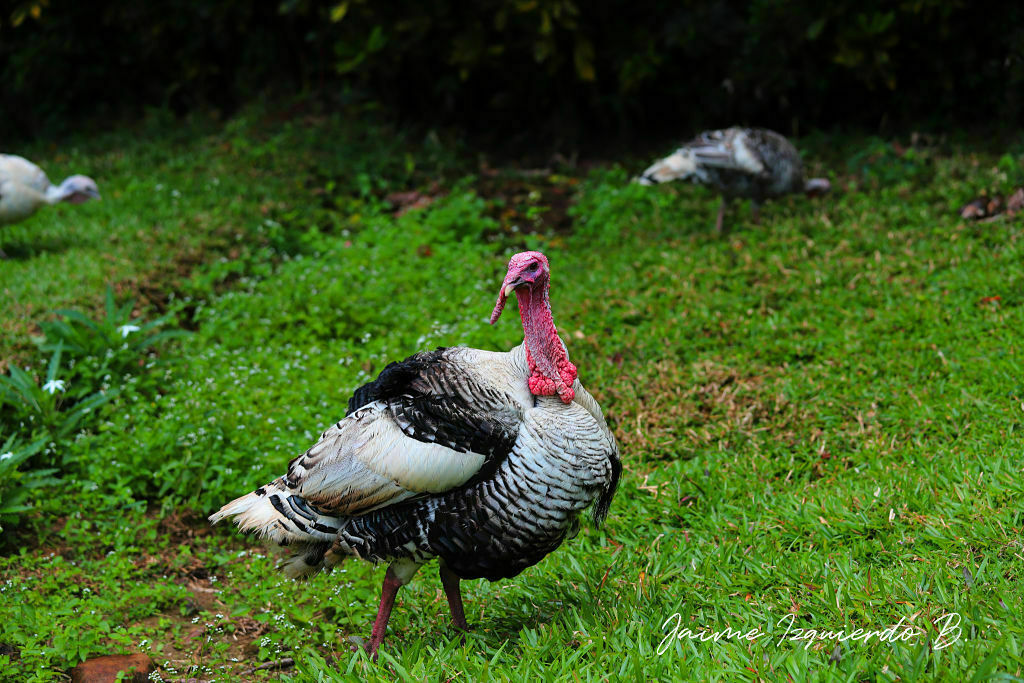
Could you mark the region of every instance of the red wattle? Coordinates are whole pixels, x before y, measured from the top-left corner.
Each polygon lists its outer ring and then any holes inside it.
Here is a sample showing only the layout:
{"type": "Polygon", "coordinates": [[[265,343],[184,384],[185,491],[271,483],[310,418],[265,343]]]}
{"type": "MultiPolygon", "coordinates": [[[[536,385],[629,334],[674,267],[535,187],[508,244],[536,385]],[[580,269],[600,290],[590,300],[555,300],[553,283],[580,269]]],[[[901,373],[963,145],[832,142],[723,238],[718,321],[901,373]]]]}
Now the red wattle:
{"type": "Polygon", "coordinates": [[[577,376],[576,368],[569,360],[563,344],[554,325],[548,297],[548,282],[546,278],[534,285],[540,292],[533,288],[523,287],[516,290],[524,331],[530,375],[528,382],[531,392],[535,395],[558,395],[564,403],[570,403],[574,398],[573,383],[577,376]]]}
{"type": "Polygon", "coordinates": [[[528,379],[528,383],[531,393],[542,396],[559,395],[565,403],[570,403],[574,398],[574,392],[572,386],[577,377],[577,368],[566,356],[556,362],[559,377],[564,391],[559,392],[556,381],[544,375],[536,365],[528,348],[527,349],[527,358],[531,374],[528,379]]]}

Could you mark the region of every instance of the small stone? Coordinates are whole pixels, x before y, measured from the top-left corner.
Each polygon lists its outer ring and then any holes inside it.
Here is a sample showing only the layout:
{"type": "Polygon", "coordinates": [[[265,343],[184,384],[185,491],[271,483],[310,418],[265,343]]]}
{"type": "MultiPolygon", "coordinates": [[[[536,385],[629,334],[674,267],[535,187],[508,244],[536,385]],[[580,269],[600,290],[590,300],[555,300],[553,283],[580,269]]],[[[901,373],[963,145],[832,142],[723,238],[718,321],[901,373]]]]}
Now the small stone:
{"type": "Polygon", "coordinates": [[[146,683],[149,675],[155,668],[154,664],[150,657],[144,654],[132,655],[110,655],[97,657],[83,662],[71,670],[71,683],[112,683],[118,680],[118,674],[123,672],[127,675],[121,680],[136,683],[146,683]]]}

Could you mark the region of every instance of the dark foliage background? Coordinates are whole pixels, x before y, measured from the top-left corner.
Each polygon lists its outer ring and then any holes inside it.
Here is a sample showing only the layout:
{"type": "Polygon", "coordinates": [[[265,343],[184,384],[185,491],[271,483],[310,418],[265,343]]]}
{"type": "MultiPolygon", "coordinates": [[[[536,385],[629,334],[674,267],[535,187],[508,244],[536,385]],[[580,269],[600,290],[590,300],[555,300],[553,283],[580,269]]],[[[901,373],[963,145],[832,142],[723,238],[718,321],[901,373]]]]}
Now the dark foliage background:
{"type": "Polygon", "coordinates": [[[288,0],[274,4],[232,0],[108,0],[100,4],[66,0],[31,0],[8,4],[0,14],[0,133],[5,141],[89,124],[110,125],[147,107],[168,108],[178,113],[202,107],[229,109],[258,94],[319,93],[349,101],[380,104],[406,118],[507,139],[528,135],[568,141],[609,134],[630,137],[745,122],[791,131],[846,125],[866,127],[1013,124],[1020,118],[1024,80],[1024,5],[940,0],[737,1],[689,0],[486,0],[470,3],[452,1],[288,0]]]}

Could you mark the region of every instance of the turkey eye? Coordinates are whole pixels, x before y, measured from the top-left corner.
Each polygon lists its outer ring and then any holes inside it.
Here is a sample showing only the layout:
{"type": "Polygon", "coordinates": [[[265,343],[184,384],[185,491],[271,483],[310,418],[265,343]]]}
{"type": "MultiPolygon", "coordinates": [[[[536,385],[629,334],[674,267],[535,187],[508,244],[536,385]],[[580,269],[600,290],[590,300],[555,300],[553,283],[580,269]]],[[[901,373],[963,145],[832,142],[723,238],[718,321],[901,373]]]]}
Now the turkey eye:
{"type": "Polygon", "coordinates": [[[536,272],[539,266],[539,264],[535,262],[534,262],[527,268],[527,272],[531,273],[536,272]]]}

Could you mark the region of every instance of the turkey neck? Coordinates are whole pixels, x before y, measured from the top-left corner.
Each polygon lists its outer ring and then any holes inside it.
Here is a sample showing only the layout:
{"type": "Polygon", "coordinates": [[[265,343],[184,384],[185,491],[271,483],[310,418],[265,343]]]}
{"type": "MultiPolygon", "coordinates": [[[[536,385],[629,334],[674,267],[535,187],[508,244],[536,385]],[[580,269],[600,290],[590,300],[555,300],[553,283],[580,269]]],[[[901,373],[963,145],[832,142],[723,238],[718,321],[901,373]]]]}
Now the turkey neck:
{"type": "Polygon", "coordinates": [[[58,204],[66,198],[67,194],[62,188],[61,186],[50,185],[42,196],[45,203],[51,205],[58,204]]]}
{"type": "Polygon", "coordinates": [[[546,282],[538,289],[522,287],[515,290],[524,331],[525,342],[530,356],[531,371],[536,370],[556,384],[564,382],[558,367],[568,361],[568,355],[555,327],[549,301],[548,286],[546,282]]]}

